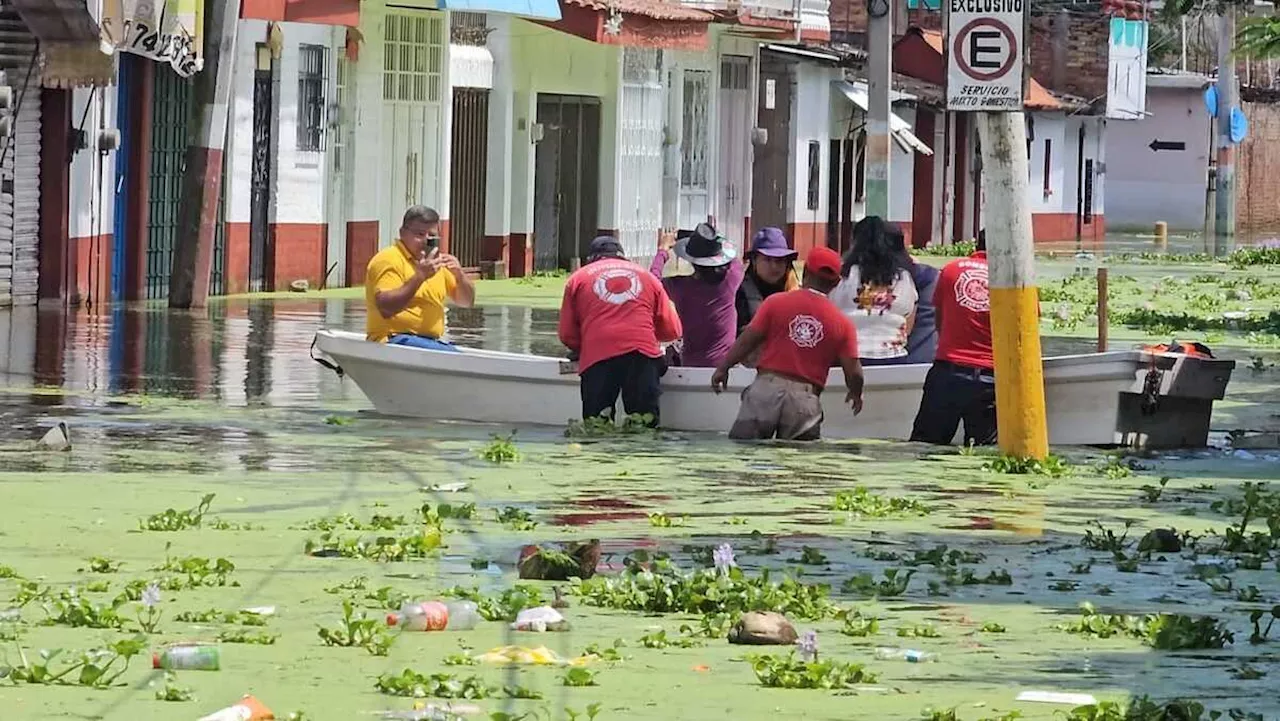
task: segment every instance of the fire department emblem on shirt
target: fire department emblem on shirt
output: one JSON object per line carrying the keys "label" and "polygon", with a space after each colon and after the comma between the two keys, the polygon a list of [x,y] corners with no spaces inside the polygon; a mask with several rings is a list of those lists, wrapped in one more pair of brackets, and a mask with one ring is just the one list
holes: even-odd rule
{"label": "fire department emblem on shirt", "polygon": [[965,269],[958,278],[955,287],[956,301],[962,307],[973,312],[989,312],[990,306],[987,268],[981,266]]}
{"label": "fire department emblem on shirt", "polygon": [[814,348],[821,342],[824,336],[824,328],[822,323],[815,317],[808,315],[796,315],[789,324],[789,337],[799,348]]}
{"label": "fire department emblem on shirt", "polygon": [[633,270],[625,268],[614,268],[605,270],[596,277],[593,286],[594,293],[604,302],[615,305],[620,305],[636,299],[640,296],[642,289],[640,278]]}

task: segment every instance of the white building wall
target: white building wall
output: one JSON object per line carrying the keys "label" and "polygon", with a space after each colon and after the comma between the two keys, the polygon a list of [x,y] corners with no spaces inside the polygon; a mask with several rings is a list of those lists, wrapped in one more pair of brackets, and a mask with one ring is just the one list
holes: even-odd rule
{"label": "white building wall", "polygon": [[537,93],[593,96],[601,99],[601,115],[598,216],[600,229],[616,230],[619,224],[616,167],[618,116],[617,106],[621,80],[620,49],[616,46],[601,45],[524,20],[511,19],[511,41],[514,132],[512,150],[511,233],[533,233],[533,202],[535,146],[530,131],[536,122]]}
{"label": "white building wall", "polygon": [[[1029,200],[1032,213],[1054,213],[1063,212],[1064,203],[1069,193],[1072,201],[1069,212],[1074,213],[1075,175],[1070,176],[1072,181],[1068,191],[1066,179],[1067,159],[1074,156],[1075,145],[1069,145],[1066,135],[1066,118],[1062,113],[1028,113],[1033,125],[1032,151],[1029,160]],[[1046,149],[1049,161],[1049,183],[1045,183],[1045,167]],[[1075,141],[1074,135],[1070,140]]]}
{"label": "white building wall", "polygon": [[[116,127],[115,93],[113,88],[93,90],[80,88],[73,91],[72,121],[75,127],[86,131],[89,147],[75,154],[71,165],[70,176],[70,212],[69,225],[71,239],[113,234],[115,175],[115,151],[102,153],[97,146],[101,129]],[[104,252],[110,253],[110,248],[104,248]]]}
{"label": "white building wall", "polygon": [[[351,66],[356,88],[346,115],[353,125],[351,149],[349,153],[353,183],[351,222],[380,222],[383,194],[390,191],[385,187],[385,172],[381,162],[381,111],[383,100],[383,49],[382,35],[385,9],[380,2],[364,2],[361,7],[359,31],[364,38],[359,47],[358,61]],[[396,235],[397,228],[378,227],[379,248],[390,244]]]}
{"label": "white building wall", "polygon": [[[1141,120],[1112,122],[1107,125],[1106,146],[1108,176],[1106,199],[1109,210],[1107,221],[1110,227],[1149,230],[1156,221],[1166,221],[1171,229],[1190,230],[1202,228],[1204,222],[1206,175],[1209,164],[1209,133],[1210,121],[1201,90],[1193,88],[1162,88],[1147,85],[1147,110],[1151,115]],[[1181,151],[1154,151],[1149,147],[1154,140],[1184,142],[1187,149]]]}
{"label": "white building wall", "polygon": [[[889,221],[901,224],[909,228],[913,216],[914,184],[914,164],[917,156],[914,151],[904,150],[898,142],[891,139],[889,206]],[[914,108],[904,105],[895,105],[892,112],[909,123],[914,129],[916,112]],[[932,142],[932,138],[921,138],[927,144]]]}
{"label": "white building wall", "polygon": [[[833,102],[847,103],[843,97],[833,97],[832,82],[841,78],[840,70],[804,62],[795,64],[795,90],[792,102],[790,151],[791,167],[787,214],[788,222],[799,224],[825,224],[828,217],[827,183],[830,177],[829,145],[832,134],[830,108]],[[809,166],[809,146],[811,142],[818,142],[818,162],[816,166],[818,189],[816,207],[808,208]]]}
{"label": "white building wall", "polygon": [[237,32],[231,103],[229,110],[229,128],[225,156],[226,169],[224,199],[224,220],[229,223],[248,223],[250,219],[250,201],[253,151],[254,81],[256,66],[256,45],[266,41],[268,22],[259,20],[241,20]]}
{"label": "white building wall", "polygon": [[[274,202],[272,222],[283,224],[322,224],[326,222],[326,179],[328,138],[322,151],[305,151],[298,148],[298,109],[300,53],[299,46],[305,44],[329,48],[327,55],[326,76],[332,86],[335,59],[331,45],[332,29],[326,25],[295,23],[280,23],[285,45],[275,64],[275,101],[277,112],[275,119],[276,161],[272,180]],[[330,86],[326,91],[326,104],[333,102]],[[250,77],[250,100],[252,93],[252,77]]]}

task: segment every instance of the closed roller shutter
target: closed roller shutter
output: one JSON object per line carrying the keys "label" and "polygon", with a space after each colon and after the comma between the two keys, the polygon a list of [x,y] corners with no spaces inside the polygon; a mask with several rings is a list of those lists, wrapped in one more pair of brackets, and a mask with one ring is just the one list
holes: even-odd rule
{"label": "closed roller shutter", "polygon": [[8,4],[0,7],[0,69],[5,70],[15,95],[14,134],[0,146],[4,155],[0,170],[0,305],[34,305],[37,300],[39,273],[38,262],[41,116],[39,71],[30,72],[37,43],[16,12]]}

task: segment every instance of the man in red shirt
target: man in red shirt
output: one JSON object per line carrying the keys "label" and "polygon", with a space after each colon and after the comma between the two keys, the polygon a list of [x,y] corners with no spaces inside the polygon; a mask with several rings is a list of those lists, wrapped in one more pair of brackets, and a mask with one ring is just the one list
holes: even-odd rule
{"label": "man in red shirt", "polygon": [[659,419],[659,409],[662,343],[673,341],[682,335],[681,322],[661,282],[646,270],[625,258],[619,240],[603,235],[593,240],[588,251],[587,264],[571,275],[566,284],[559,319],[558,335],[562,343],[577,357],[584,419],[603,416],[611,418],[620,392],[627,415],[649,415],[655,427]]}
{"label": "man in red shirt", "polygon": [[823,418],[820,396],[826,385],[831,367],[840,364],[848,391],[846,397],[856,414],[862,410],[863,373],[858,357],[856,331],[846,316],[826,296],[840,281],[841,259],[836,252],[823,246],[811,250],[805,262],[802,288],[768,296],[712,376],[711,384],[716,393],[724,391],[730,369],[760,349],[755,380],[743,391],[739,413],[728,435],[734,439],[818,440]]}
{"label": "man in red shirt", "polygon": [[993,445],[997,438],[995,391],[985,234],[985,229],[977,237],[977,251],[968,257],[955,260],[944,267],[938,279],[934,299],[938,337],[936,359],[926,377],[920,407],[914,422],[911,440],[943,445],[950,444],[963,420],[965,445]]}

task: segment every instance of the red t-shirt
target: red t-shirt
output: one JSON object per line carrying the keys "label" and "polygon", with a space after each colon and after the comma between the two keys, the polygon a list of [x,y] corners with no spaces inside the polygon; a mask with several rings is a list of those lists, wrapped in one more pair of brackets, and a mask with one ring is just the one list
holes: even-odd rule
{"label": "red t-shirt", "polygon": [[683,334],[681,322],[660,280],[638,265],[621,258],[609,258],[590,263],[572,274],[566,283],[559,320],[558,335],[564,346],[579,352],[579,373],[604,360],[634,351],[656,359],[662,355],[660,343],[673,341]]}
{"label": "red t-shirt", "polygon": [[978,251],[970,256],[953,261],[942,269],[936,287],[934,298],[938,331],[937,359],[975,368],[994,369],[992,350],[987,258],[985,251]]}
{"label": "red t-shirt", "polygon": [[846,316],[825,295],[803,288],[773,295],[764,300],[747,328],[765,335],[756,368],[810,381],[820,388],[825,388],[830,370],[840,357],[857,357],[856,331]]}

